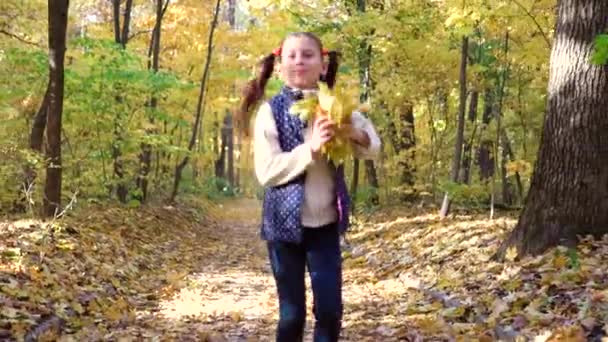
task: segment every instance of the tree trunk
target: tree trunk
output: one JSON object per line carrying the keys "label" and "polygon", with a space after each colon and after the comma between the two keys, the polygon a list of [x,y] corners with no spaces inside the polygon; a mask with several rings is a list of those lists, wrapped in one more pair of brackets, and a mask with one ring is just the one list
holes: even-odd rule
{"label": "tree trunk", "polygon": [[353,162],[353,177],[351,183],[351,195],[352,199],[351,204],[351,210],[354,214],[355,213],[356,205],[356,200],[358,189],[359,180],[360,168],[360,161],[354,157]]}
{"label": "tree trunk", "polygon": [[558,6],[555,41],[552,49],[548,90],[547,113],[545,117],[541,142],[529,192],[517,225],[500,247],[496,256],[502,258],[509,247],[515,247],[519,256],[540,254],[548,248],[559,244],[571,246],[577,244],[577,236],[593,235],[598,236],[608,233],[608,154],[605,149],[608,144],[608,119],[605,112],[608,104],[608,67],[589,64],[593,52],[595,38],[608,30],[608,3],[604,0],[560,0]]}
{"label": "tree trunk", "polygon": [[[504,153],[503,157],[510,161],[515,161],[515,157],[507,132],[506,128],[502,128],[502,136],[503,152]],[[518,201],[523,200],[523,186],[520,173],[515,171],[515,177],[517,188]]]}
{"label": "tree trunk", "polygon": [[235,29],[236,25],[236,4],[237,0],[228,0],[227,20],[229,24],[232,29]]}
{"label": "tree trunk", "polygon": [[[118,198],[121,203],[126,203],[129,190],[124,178],[124,164],[122,158],[122,154],[121,145],[124,140],[123,135],[123,131],[120,114],[117,113],[114,119],[114,141],[112,145],[112,151],[114,175],[117,177],[117,186],[116,193]],[[126,7],[123,16],[122,28],[120,21],[120,0],[112,0],[113,9],[114,29],[115,42],[125,49],[128,41],[129,28],[132,8],[132,0],[126,0]],[[117,103],[121,103],[123,100],[122,96],[118,95],[116,97]]]}
{"label": "tree trunk", "polygon": [[113,12],[114,35],[114,38],[116,43],[120,43],[121,41],[120,24],[120,0],[112,0]]}
{"label": "tree trunk", "polygon": [[487,127],[490,123],[494,112],[494,96],[491,89],[487,88],[485,92],[484,99],[484,109],[482,119],[482,129],[480,142],[480,146],[478,152],[478,164],[480,168],[480,178],[483,182],[489,179],[494,175],[494,157],[492,152],[493,146],[492,140],[485,136],[484,131],[486,131]]}
{"label": "tree trunk", "polygon": [[47,165],[47,170],[44,201],[44,212],[45,216],[50,217],[55,216],[59,212],[61,205],[62,168],[61,153],[61,132],[64,90],[64,61],[66,46],[66,35],[68,16],[69,0],[49,0],[48,13],[49,41],[49,58],[50,74],[47,122],[47,143],[48,147],[46,151]]}
{"label": "tree trunk", "polygon": [[226,139],[225,139],[223,131],[218,119],[217,112],[214,112],[215,117],[214,126],[215,132],[214,147],[214,151],[217,158],[214,163],[215,169],[215,178],[225,178],[225,143]]}
{"label": "tree trunk", "polygon": [[461,181],[466,184],[470,184],[471,177],[470,170],[471,170],[472,152],[473,140],[474,142],[477,127],[476,123],[477,117],[477,112],[479,93],[477,90],[472,90],[469,106],[468,119],[470,123],[475,127],[471,135],[465,143],[463,157],[463,162],[462,169],[463,167],[462,177]]}
{"label": "tree trunk", "polygon": [[129,39],[129,33],[131,18],[131,16],[133,0],[126,0],[125,10],[124,15],[121,36],[121,42],[120,42],[124,50],[125,47],[126,49],[126,45]]}
{"label": "tree trunk", "polygon": [[[397,165],[400,171],[399,181],[399,185],[412,189],[415,182],[415,159],[414,150],[416,142],[415,140],[414,121],[413,105],[406,101],[399,109],[399,126],[392,121],[389,125],[389,133],[395,152],[398,157]],[[414,198],[414,194],[407,195],[403,192],[400,196],[400,201],[409,201]]]}
{"label": "tree trunk", "polygon": [[[30,148],[37,153],[42,153],[42,144],[43,144],[50,98],[50,84],[47,86],[43,100],[34,118],[30,134]],[[24,168],[24,176],[23,185],[24,195],[21,199],[21,202],[25,202],[34,183],[37,176],[36,174],[36,170],[32,169],[28,164]]]}
{"label": "tree trunk", "polygon": [[378,195],[379,184],[376,169],[373,160],[365,160],[366,181],[370,186],[373,190],[370,199],[370,203],[374,205],[379,205],[380,201],[379,200],[379,193]]}
{"label": "tree trunk", "polygon": [[224,123],[224,127],[225,133],[227,151],[226,156],[227,154],[227,178],[228,182],[231,186],[235,186],[234,180],[235,182],[234,176],[235,172],[234,171],[234,137],[233,132],[232,117],[231,113],[227,113]]}
{"label": "tree trunk", "polygon": [[[163,0],[156,0],[156,20],[151,37],[148,63],[148,69],[156,73],[159,71],[160,46],[160,42],[162,27],[162,19],[166,10],[170,0],[166,0],[166,1],[163,7]],[[151,169],[152,151],[151,145],[146,143],[141,143],[140,164],[140,169],[137,181],[137,185],[141,193],[141,201],[144,202],[148,199],[148,177]],[[149,101],[149,106],[152,112],[157,108],[158,100],[155,95],[152,95]],[[151,129],[147,129],[145,134],[153,134],[155,130]],[[149,118],[149,122],[154,125],[154,118],[151,114]]]}
{"label": "tree trunk", "polygon": [[[454,182],[458,182],[464,139],[464,133],[465,117],[467,93],[466,74],[468,55],[468,37],[464,36],[462,40],[462,49],[460,71],[460,77],[459,81],[460,85],[460,97],[457,134],[454,151],[454,157],[452,162],[451,181]],[[444,218],[448,215],[450,207],[450,202],[449,195],[446,191],[443,201],[439,217]]]}
{"label": "tree trunk", "polygon": [[[220,0],[217,0],[212,24],[211,25],[208,38],[207,57],[201,82],[197,106],[197,109],[193,126],[191,138],[188,147],[188,151],[192,151],[196,141],[196,137],[198,136],[198,131],[202,118],[203,99],[205,94],[206,85],[208,78],[209,69],[211,62],[213,47],[213,37],[218,20],[220,5]],[[175,172],[173,188],[170,198],[170,202],[174,202],[177,195],[183,170],[189,161],[189,157],[188,155],[175,167]]]}
{"label": "tree trunk", "polygon": [[[506,164],[509,158],[507,146],[509,143],[505,130],[502,126],[502,109],[506,91],[506,83],[508,79],[510,66],[508,63],[500,78],[500,82],[498,92],[498,105],[496,113],[497,127],[497,146],[500,146],[502,150],[500,166],[501,172],[502,196],[502,201],[504,205],[509,206],[513,204],[513,196],[512,187],[507,176]],[[505,36],[504,49],[505,59],[507,59],[509,44],[509,35],[507,30]]]}
{"label": "tree trunk", "polygon": [[[369,98],[371,90],[371,69],[372,47],[367,37],[362,37],[359,43],[358,55],[359,71],[359,80],[362,90],[360,94],[360,102],[366,102]],[[374,190],[378,189],[378,180],[373,160],[365,160],[365,166],[366,178],[368,183]],[[357,11],[360,13],[366,13],[366,0],[357,0]],[[379,203],[379,195],[375,190],[370,200],[375,205]]]}

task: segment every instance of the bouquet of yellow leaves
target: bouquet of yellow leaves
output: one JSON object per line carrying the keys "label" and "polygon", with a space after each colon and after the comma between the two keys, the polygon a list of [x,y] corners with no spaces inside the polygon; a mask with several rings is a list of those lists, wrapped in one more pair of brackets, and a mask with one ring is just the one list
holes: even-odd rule
{"label": "bouquet of yellow leaves", "polygon": [[322,152],[332,161],[337,164],[344,162],[347,157],[352,154],[352,150],[348,131],[350,128],[352,111],[369,112],[369,105],[359,103],[355,95],[339,88],[330,89],[325,83],[319,82],[318,86],[319,90],[316,96],[307,97],[295,103],[290,109],[290,114],[297,116],[303,121],[312,123],[317,116],[325,115],[336,124],[336,129],[334,137],[323,146]]}

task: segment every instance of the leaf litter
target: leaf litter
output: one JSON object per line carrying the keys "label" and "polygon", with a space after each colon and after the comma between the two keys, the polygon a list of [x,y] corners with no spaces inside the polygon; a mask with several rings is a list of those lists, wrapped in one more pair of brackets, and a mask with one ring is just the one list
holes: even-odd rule
{"label": "leaf litter", "polygon": [[[212,205],[200,200],[180,206],[154,206],[132,209],[109,207],[87,208],[53,225],[30,219],[0,223],[0,339],[54,341],[126,341],[137,340],[186,341],[272,341],[277,319],[276,291],[266,256],[265,246],[258,236],[259,202],[241,199]],[[499,263],[491,259],[503,237],[517,222],[510,215],[491,221],[481,214],[458,215],[442,220],[433,213],[400,208],[396,211],[387,209],[356,220],[344,246],[344,341],[605,341],[608,328],[608,238],[598,241],[584,237],[576,250],[558,246],[539,256],[516,260],[514,250],[507,253],[507,261]],[[308,293],[307,341],[311,339],[311,297]]]}

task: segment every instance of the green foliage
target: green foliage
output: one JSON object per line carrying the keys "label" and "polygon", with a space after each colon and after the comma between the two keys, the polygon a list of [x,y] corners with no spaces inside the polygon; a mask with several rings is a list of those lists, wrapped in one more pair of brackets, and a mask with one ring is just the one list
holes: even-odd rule
{"label": "green foliage", "polygon": [[[549,49],[540,31],[551,32],[554,16],[549,0],[520,0],[518,5],[509,2],[463,1],[449,0],[443,1],[367,2],[366,11],[360,12],[355,1],[332,3],[326,0],[287,3],[273,0],[241,12],[239,26],[246,30],[233,30],[223,23],[218,29],[208,88],[203,104],[202,128],[194,152],[187,152],[196,107],[206,48],[204,40],[208,33],[211,4],[189,1],[170,4],[164,19],[159,73],[148,70],[149,34],[134,34],[149,31],[155,19],[152,3],[139,3],[134,13],[131,31],[134,35],[125,49],[113,42],[111,16],[96,16],[95,22],[87,22],[92,13],[105,13],[109,7],[91,2],[71,8],[71,19],[85,18],[68,33],[63,124],[64,190],[102,201],[112,198],[119,182],[127,185],[131,206],[138,206],[142,193],[135,184],[140,175],[142,146],[151,146],[152,164],[147,179],[150,184],[149,196],[164,197],[170,191],[176,164],[186,155],[198,170],[211,170],[220,139],[214,123],[223,121],[222,114],[238,105],[241,84],[258,71],[256,63],[276,46],[288,31],[307,30],[317,33],[326,48],[341,51],[338,85],[356,93],[362,90],[360,77],[365,75],[362,59],[371,45],[371,111],[368,115],[381,135],[384,154],[378,167],[382,192],[406,195],[413,189],[425,189],[436,194],[441,189],[454,194],[458,203],[475,206],[488,201],[490,190],[473,175],[471,186],[444,183],[449,178],[456,129],[460,48],[463,35],[469,35],[468,89],[480,92],[477,118],[465,125],[465,140],[473,144],[473,160],[483,139],[495,145],[497,100],[503,75],[508,71],[502,106],[502,128],[506,129],[517,165],[508,164],[509,176],[522,165],[534,165],[545,108]],[[0,84],[0,143],[4,163],[0,167],[0,192],[9,202],[18,197],[24,164],[44,171],[43,158],[27,152],[32,119],[40,106],[48,80],[47,36],[38,23],[47,11],[42,1],[19,2],[11,0],[0,7],[13,21],[5,25],[7,30],[33,43],[28,44],[4,35],[0,52],[0,75],[7,81]],[[189,174],[184,181],[184,190],[214,198],[260,189],[252,173],[251,151],[240,150],[241,189],[232,189],[222,180]],[[415,146],[406,153],[399,148],[400,135],[405,134],[403,111],[407,106],[413,106]],[[608,60],[608,34],[597,37],[593,62],[604,63]],[[370,200],[378,190],[361,185],[356,201],[362,208],[371,207]],[[413,186],[401,184],[403,164],[414,170],[415,182]],[[265,95],[270,96],[278,91],[283,83],[274,75],[268,82]],[[115,151],[119,153],[124,175],[121,181],[114,172]],[[483,109],[488,105],[492,108],[488,125],[482,123]],[[522,8],[531,9],[538,25],[531,25],[530,16],[522,14]],[[529,181],[529,173],[519,172],[525,187]],[[511,40],[506,55],[504,37],[508,31]],[[40,187],[36,187],[34,195],[41,199]],[[479,173],[474,161],[471,174]],[[501,163],[500,152],[495,163]]]}
{"label": "green foliage", "polygon": [[608,34],[602,34],[597,37],[595,41],[595,50],[592,56],[592,63],[600,65],[608,63]]}
{"label": "green foliage", "polygon": [[203,192],[208,199],[217,199],[227,197],[232,197],[236,196],[239,192],[238,187],[233,187],[226,179],[213,176],[205,179],[203,185]]}
{"label": "green foliage", "polygon": [[358,188],[353,200],[355,203],[355,207],[358,212],[365,213],[370,213],[377,209],[377,205],[374,204],[372,199],[377,198],[379,190],[374,187],[366,185],[360,185]]}
{"label": "green foliage", "polygon": [[489,186],[482,184],[462,184],[449,181],[445,181],[440,186],[441,192],[447,192],[454,203],[457,204],[468,207],[481,207],[487,205],[490,201],[490,194],[491,192]]}

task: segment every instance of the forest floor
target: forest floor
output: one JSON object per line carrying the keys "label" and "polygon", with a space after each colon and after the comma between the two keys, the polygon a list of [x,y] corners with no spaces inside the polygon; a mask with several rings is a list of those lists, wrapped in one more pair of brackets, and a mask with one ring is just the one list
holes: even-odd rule
{"label": "forest floor", "polygon": [[[132,209],[99,206],[83,209],[60,221],[52,223],[21,219],[0,221],[0,340],[55,341],[272,341],[277,318],[276,290],[267,260],[265,245],[258,237],[259,202],[247,199],[235,199],[212,205],[199,201],[196,205],[147,207]],[[543,255],[516,261],[514,253],[508,253],[505,263],[493,262],[491,257],[505,234],[516,222],[511,214],[489,220],[487,214],[457,214],[441,221],[433,210],[395,208],[382,210],[356,220],[344,250],[344,293],[345,311],[342,341],[604,341],[608,326],[608,241],[583,240],[577,249],[555,248]],[[308,292],[307,342],[313,324]]]}

